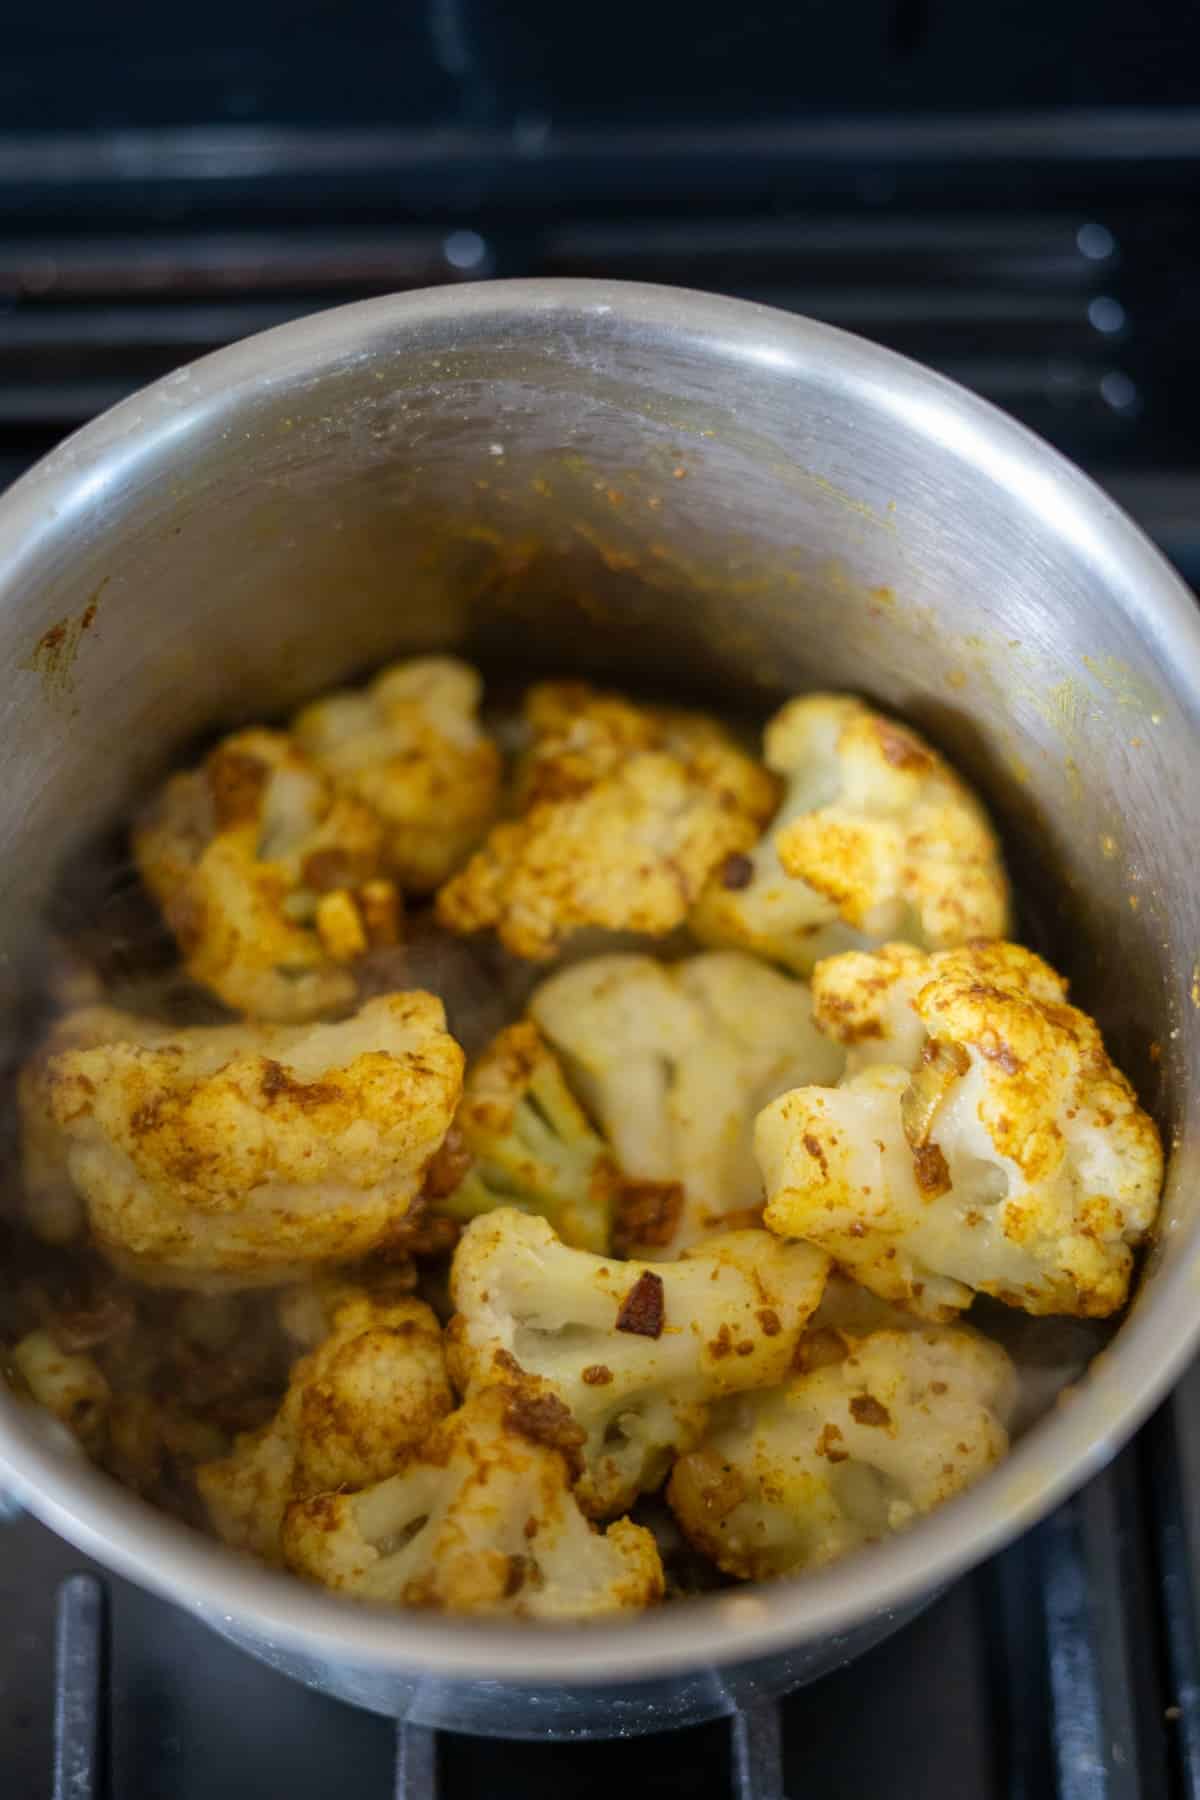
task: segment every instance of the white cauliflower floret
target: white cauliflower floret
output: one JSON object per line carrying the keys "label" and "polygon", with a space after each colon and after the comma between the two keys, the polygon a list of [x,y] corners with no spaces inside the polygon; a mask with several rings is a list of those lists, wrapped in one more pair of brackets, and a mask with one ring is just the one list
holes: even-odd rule
{"label": "white cauliflower floret", "polygon": [[531,960],[550,960],[570,935],[585,926],[663,935],[682,923],[710,873],[732,853],[750,848],[776,800],[772,779],[709,719],[634,704],[572,684],[546,684],[530,691],[524,711],[534,739],[518,774],[519,817],[496,824],[482,848],[437,896],[439,922],[460,934],[494,927],[506,949]]}
{"label": "white cauliflower floret", "polygon": [[243,1025],[170,1029],[127,1014],[120,1036],[106,1008],[104,1042],[83,1046],[55,1051],[34,1065],[25,1113],[37,1121],[35,1171],[46,1171],[45,1120],[62,1135],[61,1165],[86,1208],[92,1236],[109,1259],[145,1281],[182,1286],[280,1283],[315,1265],[351,1259],[401,1235],[427,1165],[446,1136],[461,1089],[463,1053],[446,1031],[441,1002],[420,991],[380,997],[339,1023],[283,1027]]}
{"label": "white cauliflower floret", "polygon": [[303,709],[292,722],[292,731],[301,748],[343,789],[367,805],[385,827],[387,865],[405,891],[429,893],[447,879],[476,847],[496,813],[502,769],[501,753],[478,724],[482,680],[472,667],[451,657],[426,657],[395,664],[378,674],[365,690],[330,693]]}
{"label": "white cauliflower floret", "polygon": [[400,896],[383,874],[383,831],[363,802],[340,792],[282,733],[253,728],[223,740],[199,769],[174,775],[133,833],[133,853],[143,880],[163,909],[191,975],[235,1010],[263,1020],[300,1021],[345,1008],[355,997],[355,981],[347,965],[371,947],[396,941]]}
{"label": "white cauliflower floret", "polygon": [[906,1528],[977,1481],[1008,1449],[1005,1423],[1015,1396],[1015,1373],[1004,1350],[966,1328],[927,1327],[916,1331],[877,1331],[860,1339],[823,1331],[812,1345],[811,1365],[772,1391],[737,1396],[716,1408],[705,1441],[677,1463],[667,1492],[670,1504],[689,1541],[731,1575],[759,1581],[816,1567]]}
{"label": "white cauliflower floret", "polygon": [[[929,956],[911,1001],[924,1044],[908,1067],[876,1063],[847,1078],[838,1090],[800,1089],[773,1102],[757,1120],[755,1142],[768,1193],[766,1223],[780,1234],[816,1242],[876,1293],[934,1318],[951,1316],[981,1291],[1029,1312],[1103,1317],[1119,1309],[1127,1295],[1135,1248],[1153,1225],[1164,1170],[1159,1136],[1124,1076],[1111,1064],[1094,1021],[1065,1001],[1066,985],[1042,960],[1016,944],[973,945]],[[837,971],[827,964],[820,983],[831,983]]]}
{"label": "white cauliflower floret", "polygon": [[545,1216],[566,1245],[602,1253],[609,1248],[612,1211],[621,1180],[610,1149],[593,1128],[567,1086],[559,1062],[530,1019],[506,1027],[470,1069],[454,1125],[466,1173],[437,1204],[438,1210],[463,1222],[503,1204]]}
{"label": "white cauliflower floret", "polygon": [[665,966],[644,955],[615,955],[592,959],[556,974],[538,988],[530,1001],[530,1015],[563,1056],[568,1077],[608,1137],[624,1174],[649,1183],[681,1185],[673,1210],[661,1208],[658,1226],[632,1247],[645,1255],[668,1256],[762,1207],[762,1183],[751,1151],[753,1117],[768,1100],[798,1084],[833,1082],[841,1071],[845,1055],[815,1028],[808,987],[738,952],[709,952]]}
{"label": "white cauliflower floret", "polygon": [[788,782],[786,800],[764,838],[750,854],[733,856],[711,879],[691,917],[691,928],[703,941],[739,945],[806,975],[820,957],[897,938],[931,949],[1004,934],[1009,924],[1008,886],[996,838],[980,803],[944,760],[917,735],[851,697],[819,694],[791,701],[770,722],[765,733],[765,762]]}
{"label": "white cauliflower floret", "polygon": [[664,1576],[652,1533],[621,1518],[601,1533],[584,1517],[570,1488],[579,1435],[559,1401],[530,1382],[486,1387],[445,1420],[398,1474],[357,1494],[331,1493],[291,1505],[284,1520],[283,1549],[289,1566],[311,1579],[364,1600],[395,1606],[568,1621],[647,1607],[662,1598]]}
{"label": "white cauliflower floret", "polygon": [[638,1494],[660,1484],[674,1455],[697,1441],[705,1426],[709,1403],[723,1394],[775,1383],[785,1374],[800,1334],[820,1298],[828,1268],[827,1258],[803,1245],[782,1246],[762,1229],[727,1233],[667,1265],[615,1261],[563,1246],[545,1220],[503,1208],[471,1223],[453,1259],[452,1292],[458,1315],[447,1332],[451,1371],[458,1385],[469,1390],[518,1371],[544,1379],[584,1433],[584,1473],[576,1489],[585,1512],[602,1518],[626,1510]]}
{"label": "white cauliflower floret", "polygon": [[453,1405],[437,1319],[423,1302],[406,1297],[382,1303],[365,1290],[345,1285],[325,1298],[331,1326],[322,1342],[294,1365],[282,1403],[273,1419],[257,1430],[240,1434],[229,1456],[201,1465],[195,1477],[214,1529],[224,1541],[272,1562],[280,1559],[279,1532],[289,1502],[331,1489],[364,1487],[393,1473],[429,1436]]}

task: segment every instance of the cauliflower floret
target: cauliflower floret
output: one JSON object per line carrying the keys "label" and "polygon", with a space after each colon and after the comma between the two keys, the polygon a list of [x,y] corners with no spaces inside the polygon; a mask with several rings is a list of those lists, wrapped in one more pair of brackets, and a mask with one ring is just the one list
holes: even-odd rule
{"label": "cauliflower floret", "polygon": [[895,942],[872,952],[852,951],[820,960],[812,972],[813,1017],[819,1030],[830,1039],[845,1046],[847,1076],[869,1066],[880,1064],[916,1069],[927,1035],[912,1002],[927,978],[929,955],[913,946]]}
{"label": "cauliflower floret", "polygon": [[436,1202],[439,1210],[463,1222],[504,1204],[544,1216],[568,1246],[604,1253],[609,1247],[611,1214],[621,1179],[609,1148],[593,1128],[564,1081],[560,1064],[531,1020],[521,1021],[502,1031],[470,1070],[455,1122],[466,1172],[446,1197]]}
{"label": "cauliflower floret", "polygon": [[510,1382],[481,1390],[445,1420],[398,1474],[357,1494],[330,1493],[291,1505],[284,1520],[283,1549],[289,1566],[309,1578],[364,1600],[457,1613],[499,1614],[554,1620],[584,1619],[649,1606],[663,1597],[663,1571],[652,1534],[624,1518],[601,1532],[584,1517],[571,1490],[578,1434],[558,1399],[531,1383]]}
{"label": "cauliflower floret", "polygon": [[21,1386],[71,1432],[91,1459],[123,1483],[153,1501],[185,1511],[180,1490],[197,1461],[220,1454],[228,1442],[217,1425],[198,1417],[172,1396],[116,1392],[97,1355],[82,1351],[66,1351],[50,1329],[39,1329],[26,1334],[7,1354]]}
{"label": "cauliflower floret", "polygon": [[737,944],[806,975],[820,957],[898,937],[931,949],[1004,934],[1009,922],[1008,887],[997,841],[981,804],[942,758],[914,733],[850,697],[819,694],[791,701],[768,723],[764,761],[788,783],[786,800],[766,835],[750,855],[735,855],[712,877],[691,916],[691,929],[705,942]]}
{"label": "cauliflower floret", "polygon": [[1015,1374],[1004,1350],[966,1328],[927,1327],[918,1331],[878,1331],[859,1339],[821,1332],[812,1365],[772,1391],[738,1396],[716,1407],[705,1441],[676,1464],[668,1490],[668,1501],[688,1539],[729,1574],[758,1581],[816,1567],[905,1528],[979,1479],[1007,1450],[1006,1420],[1015,1392]]}
{"label": "cauliflower floret", "polygon": [[[65,1174],[86,1207],[92,1235],[109,1259],[145,1281],[177,1286],[250,1286],[281,1282],[316,1264],[351,1259],[397,1236],[421,1187],[424,1170],[447,1133],[461,1089],[463,1054],[446,1032],[441,1002],[420,991],[380,997],[343,1022],[305,1026],[240,1025],[171,1029],[128,1014],[119,1028],[105,1009],[105,1042],[55,1051],[33,1065],[25,1104],[40,1132],[47,1118],[61,1135]],[[45,1172],[46,1143],[38,1135],[34,1168]]]}
{"label": "cauliflower floret", "polygon": [[584,1472],[576,1490],[585,1512],[602,1518],[626,1510],[638,1494],[660,1484],[674,1455],[697,1441],[705,1426],[709,1402],[723,1394],[775,1383],[786,1373],[799,1336],[821,1296],[829,1262],[805,1245],[782,1246],[762,1229],[727,1233],[671,1264],[656,1266],[608,1259],[563,1246],[544,1219],[502,1208],[471,1223],[455,1254],[451,1286],[458,1315],[447,1331],[451,1373],[466,1391],[517,1370],[541,1378],[564,1403],[584,1435]]}
{"label": "cauliflower floret", "polygon": [[[929,955],[910,1002],[922,1031],[909,1066],[865,1066],[835,1090],[800,1089],[773,1102],[757,1119],[754,1143],[769,1195],[765,1223],[782,1235],[818,1243],[875,1293],[933,1318],[949,1318],[981,1291],[1029,1312],[1105,1317],[1125,1303],[1135,1248],[1153,1225],[1164,1168],[1158,1132],[1107,1055],[1095,1021],[1065,1002],[1066,984],[1041,959],[1016,944],[973,945]],[[831,984],[837,971],[827,964],[821,984]],[[906,1027],[893,1038],[913,1047]]]}
{"label": "cauliflower floret", "polygon": [[387,864],[405,891],[429,893],[448,878],[478,844],[496,813],[502,767],[500,752],[477,721],[483,683],[473,667],[451,657],[427,657],[396,664],[382,671],[365,690],[335,692],[309,705],[294,718],[291,729],[299,745],[339,787],[367,805],[385,827]]}
{"label": "cauliflower floret", "polygon": [[587,925],[663,936],[682,922],[710,873],[732,853],[750,848],[775,802],[775,785],[765,771],[732,744],[713,721],[638,705],[573,684],[550,684],[531,690],[524,709],[533,739],[518,776],[519,818],[498,823],[468,865],[437,896],[439,922],[459,934],[494,927],[507,950],[531,960],[550,960],[572,933]]}
{"label": "cauliflower floret", "polygon": [[146,1024],[119,1010],[100,1004],[88,1004],[58,1020],[19,1074],[17,1089],[21,1136],[24,1212],[33,1231],[46,1242],[64,1245],[82,1236],[87,1226],[87,1208],[69,1172],[66,1142],[51,1105],[53,1089],[47,1071],[52,1060],[68,1050],[94,1048],[126,1038]]}
{"label": "cauliflower floret", "polygon": [[30,1397],[60,1420],[90,1453],[97,1451],[105,1441],[112,1402],[111,1387],[93,1356],[84,1352],[66,1352],[47,1328],[28,1332],[9,1352],[9,1359]]}
{"label": "cauliflower floret", "polygon": [[563,1056],[568,1077],[607,1136],[625,1175],[650,1183],[681,1183],[682,1199],[636,1250],[653,1257],[668,1256],[762,1206],[762,1185],[752,1152],[753,1117],[770,1098],[798,1084],[835,1082],[842,1069],[844,1053],[815,1029],[809,988],[739,952],[709,952],[666,966],[645,955],[616,955],[591,959],[554,975],[537,989],[530,1002],[530,1015]]}
{"label": "cauliflower floret", "polygon": [[133,834],[133,853],[144,882],[162,907],[192,977],[214,991],[231,1008],[257,1018],[296,1022],[345,1008],[354,1000],[355,983],[347,964],[373,946],[395,942],[400,896],[382,873],[383,831],[368,807],[337,789],[282,733],[253,728],[223,740],[199,769],[174,775]]}
{"label": "cauliflower floret", "polygon": [[192,1519],[196,1511],[194,1476],[198,1465],[227,1451],[229,1439],[215,1422],[197,1415],[168,1395],[114,1394],[108,1419],[107,1437],[95,1460],[117,1480],[152,1502]]}
{"label": "cauliflower floret", "polygon": [[291,1500],[333,1489],[364,1487],[395,1472],[453,1407],[437,1319],[423,1302],[406,1297],[382,1304],[366,1291],[343,1284],[324,1298],[331,1325],[322,1342],[294,1365],[282,1403],[273,1419],[257,1430],[240,1434],[229,1456],[201,1465],[195,1477],[214,1529],[223,1540],[273,1563],[280,1560],[279,1535],[284,1512]]}

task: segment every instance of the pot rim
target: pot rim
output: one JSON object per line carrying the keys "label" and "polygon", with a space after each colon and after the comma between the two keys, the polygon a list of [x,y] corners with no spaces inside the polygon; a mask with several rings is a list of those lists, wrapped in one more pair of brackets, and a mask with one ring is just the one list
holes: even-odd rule
{"label": "pot rim", "polygon": [[[562,1628],[376,1611],[260,1567],[159,1513],[81,1461],[64,1461],[60,1431],[0,1387],[0,1472],[29,1510],[94,1558],[223,1628],[252,1630],[271,1645],[318,1660],[396,1670],[397,1675],[498,1680],[508,1684],[625,1684],[748,1659],[842,1633],[903,1606],[1003,1546],[1104,1465],[1179,1376],[1200,1338],[1200,1225],[1136,1303],[1114,1342],[1063,1407],[1043,1418],[978,1486],[908,1532],[812,1575],[681,1603],[623,1621]],[[141,391],[66,440],[0,498],[0,580],[11,591],[36,563],[41,542],[140,463],[202,431],[238,397],[327,375],[346,363],[401,348],[406,334],[486,332],[489,342],[536,338],[543,354],[578,356],[615,335],[682,333],[728,363],[775,380],[836,364],[838,381],[941,445],[950,456],[980,465],[1019,503],[1051,520],[1056,533],[1096,566],[1164,661],[1169,649],[1173,695],[1200,725],[1200,619],[1189,591],[1131,521],[1087,477],[1023,426],[936,373],[835,328],[758,305],[685,290],[619,282],[546,279],[493,282],[385,297],[323,312],[216,352]]]}

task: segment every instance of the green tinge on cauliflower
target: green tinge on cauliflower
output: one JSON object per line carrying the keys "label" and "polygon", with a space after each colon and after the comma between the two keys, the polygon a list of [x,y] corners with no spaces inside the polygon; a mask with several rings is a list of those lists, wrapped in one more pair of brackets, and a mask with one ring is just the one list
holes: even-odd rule
{"label": "green tinge on cauliflower", "polygon": [[762,1580],[812,1569],[908,1527],[976,1481],[1008,1451],[1005,1423],[1015,1397],[1016,1375],[1004,1350],[968,1329],[926,1326],[912,1331],[879,1330],[859,1339],[824,1330],[800,1345],[801,1371],[773,1390],[736,1396],[715,1408],[705,1440],[677,1462],[668,1490],[669,1502],[688,1540],[731,1576]]}
{"label": "green tinge on cauliflower", "polygon": [[229,1456],[203,1464],[195,1475],[214,1530],[226,1542],[270,1562],[280,1561],[279,1532],[289,1502],[331,1489],[364,1487],[392,1473],[424,1442],[453,1405],[438,1323],[428,1306],[407,1297],[381,1303],[366,1291],[346,1285],[329,1298],[330,1325],[324,1340],[293,1367],[285,1395],[274,1418],[257,1430],[240,1434]]}
{"label": "green tinge on cauliflower", "polygon": [[571,1621],[647,1607],[662,1598],[664,1574],[651,1532],[620,1518],[601,1533],[581,1512],[571,1488],[577,1432],[559,1401],[532,1383],[513,1382],[484,1388],[445,1419],[393,1477],[356,1493],[332,1492],[290,1505],[281,1535],[286,1562],[296,1573],[365,1601],[448,1612]]}
{"label": "green tinge on cauliflower", "polygon": [[[1127,1297],[1135,1247],[1146,1237],[1157,1212],[1163,1165],[1158,1132],[1105,1052],[1095,1021],[1065,1002],[1066,985],[1042,960],[1015,944],[994,943],[935,953],[902,977],[921,1032],[915,1041],[891,1019],[886,1035],[912,1052],[912,1067],[870,1062],[833,1090],[803,1087],[774,1101],[757,1118],[754,1143],[768,1193],[766,1224],[781,1235],[817,1243],[875,1293],[932,1318],[950,1318],[980,1291],[1031,1313],[1104,1317],[1119,1309]],[[839,982],[838,960],[823,965],[817,987],[865,997],[854,1015],[856,1031],[870,1021],[862,958],[853,958],[852,981]],[[894,960],[884,951],[876,998],[889,1016],[895,1000]]]}
{"label": "green tinge on cauliflower", "polygon": [[783,806],[752,852],[733,858],[713,875],[690,916],[691,929],[703,942],[738,945],[805,975],[823,957],[897,938],[932,949],[1004,934],[1009,924],[1008,886],[997,840],[981,804],[945,761],[913,732],[847,695],[816,694],[789,702],[766,726],[764,760],[788,784]]}
{"label": "green tinge on cauliflower", "polygon": [[580,1503],[591,1516],[610,1517],[662,1482],[674,1456],[699,1440],[711,1402],[724,1394],[779,1382],[824,1286],[829,1261],[806,1245],[783,1245],[762,1229],[727,1232],[668,1264],[621,1262],[566,1247],[542,1219],[503,1208],[469,1225],[455,1254],[451,1287],[458,1314],[447,1332],[451,1372],[459,1387],[472,1391],[517,1370],[543,1379],[584,1433]]}
{"label": "green tinge on cauliflower", "polygon": [[666,966],[645,955],[604,955],[565,969],[542,984],[530,999],[530,1015],[563,1058],[566,1075],[611,1144],[623,1174],[643,1181],[682,1183],[683,1205],[668,1241],[636,1247],[641,1255],[668,1257],[756,1211],[764,1198],[750,1140],[755,1113],[774,1096],[800,1084],[834,1082],[844,1066],[844,1052],[815,1029],[809,988],[737,951],[703,953]]}
{"label": "green tinge on cauliflower", "polygon": [[567,1245],[602,1253],[609,1248],[613,1205],[621,1179],[610,1149],[594,1129],[567,1086],[558,1059],[542,1039],[536,1025],[526,1019],[503,1030],[469,1071],[455,1123],[464,1158],[471,1159],[465,1174],[448,1195],[437,1202],[437,1210],[464,1223],[503,1204],[544,1216]]}
{"label": "green tinge on cauliflower", "polygon": [[321,1264],[350,1260],[402,1235],[427,1166],[447,1134],[461,1090],[463,1053],[446,1031],[442,1002],[420,991],[375,999],[340,1023],[285,1027],[244,1025],[171,1029],[127,1014],[122,1023],[104,1010],[102,1043],[77,1022],[83,1038],[34,1061],[24,1097],[26,1120],[35,1122],[33,1177],[46,1180],[49,1121],[59,1136],[58,1167],[85,1206],[93,1238],[111,1262],[149,1283],[180,1286],[250,1286],[279,1283]]}

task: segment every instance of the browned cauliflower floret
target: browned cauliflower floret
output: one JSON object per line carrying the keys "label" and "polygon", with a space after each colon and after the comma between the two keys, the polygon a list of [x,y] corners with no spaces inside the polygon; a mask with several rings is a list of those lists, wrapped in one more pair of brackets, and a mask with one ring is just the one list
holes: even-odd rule
{"label": "browned cauliflower floret", "polygon": [[294,1365],[284,1398],[274,1418],[257,1430],[240,1434],[230,1455],[199,1467],[195,1478],[215,1531],[227,1542],[271,1562],[280,1560],[279,1531],[289,1501],[332,1489],[364,1487],[396,1471],[410,1452],[419,1447],[453,1406],[437,1320],[425,1303],[405,1296],[383,1304],[363,1290],[346,1285],[324,1298],[331,1325],[322,1342]]}
{"label": "browned cauliflower floret", "polygon": [[353,1258],[397,1235],[420,1189],[425,1168],[446,1136],[461,1089],[463,1054],[446,1032],[441,1002],[415,991],[375,999],[346,1021],[308,1026],[232,1026],[171,1029],[128,1014],[120,1028],[106,1010],[104,1042],[56,1051],[37,1063],[25,1104],[37,1127],[35,1168],[45,1174],[47,1119],[61,1134],[65,1174],[85,1205],[93,1238],[110,1259],[146,1281],[180,1286],[249,1286],[280,1282],[314,1265]]}
{"label": "browned cauliflower floret", "polygon": [[29,1396],[54,1415],[91,1454],[99,1451],[106,1439],[112,1396],[110,1385],[94,1358],[84,1351],[66,1352],[49,1330],[40,1329],[27,1333],[9,1352],[7,1357]]}
{"label": "browned cauliflower floret", "polygon": [[638,1254],[665,1258],[762,1208],[762,1184],[752,1151],[752,1120],[768,1099],[799,1084],[836,1081],[845,1058],[815,1027],[808,987],[740,952],[706,952],[668,965],[638,954],[595,957],[555,974],[537,989],[530,1002],[530,1013],[563,1056],[567,1075],[608,1136],[624,1175],[657,1186],[665,1204],[650,1208],[651,1229],[633,1227],[624,1235]]}
{"label": "browned cauliflower floret", "polygon": [[583,1434],[584,1472],[576,1490],[585,1511],[601,1518],[627,1510],[638,1494],[660,1484],[674,1455],[698,1441],[712,1400],[730,1392],[777,1383],[786,1372],[801,1332],[819,1300],[829,1266],[825,1257],[797,1244],[780,1256],[781,1245],[762,1229],[731,1232],[709,1241],[677,1262],[655,1265],[609,1259],[563,1246],[544,1219],[502,1208],[471,1223],[455,1254],[451,1289],[459,1313],[447,1334],[452,1373],[461,1388],[482,1386],[516,1369],[541,1379],[564,1403]]}
{"label": "browned cauliflower floret", "polygon": [[477,846],[496,813],[502,767],[500,752],[478,724],[481,678],[469,665],[450,657],[430,657],[399,663],[382,671],[365,690],[332,693],[307,706],[292,722],[292,732],[303,750],[344,790],[364,802],[385,826],[387,864],[405,891],[428,893],[445,881]]}
{"label": "browned cauliflower floret", "polygon": [[287,1564],[302,1575],[361,1599],[394,1606],[569,1621],[647,1607],[663,1597],[663,1571],[652,1533],[622,1518],[600,1532],[584,1517],[571,1490],[579,1434],[559,1400],[534,1384],[513,1381],[484,1388],[443,1421],[397,1475],[359,1493],[330,1493],[292,1504],[286,1515],[282,1541]]}
{"label": "browned cauliflower floret", "polygon": [[[1164,1166],[1158,1134],[1123,1075],[1111,1064],[1094,1020],[1065,1002],[1066,984],[1043,960],[1015,944],[995,943],[936,953],[924,959],[923,978],[914,980],[912,965],[897,984],[894,951],[880,956],[884,1038],[907,1053],[907,1063],[873,1063],[848,1076],[838,1089],[801,1088],[771,1103],[756,1121],[756,1150],[768,1191],[766,1223],[780,1234],[816,1242],[876,1293],[932,1317],[950,1317],[981,1291],[1030,1312],[1103,1317],[1120,1308],[1127,1295],[1135,1248],[1155,1218]],[[920,1029],[915,1034],[893,1014],[902,984]],[[816,985],[827,998],[841,987],[836,962],[821,969]],[[861,994],[864,958],[855,957],[853,980]],[[859,1030],[871,1017],[865,1000],[855,1016]]]}
{"label": "browned cauliflower floret", "polygon": [[739,945],[806,974],[821,957],[897,937],[932,950],[1005,933],[1009,923],[1008,887],[997,841],[980,803],[942,758],[914,733],[849,696],[819,694],[789,702],[766,727],[765,760],[788,784],[784,805],[752,855],[734,857],[714,874],[691,917],[692,928],[703,941]]}
{"label": "browned cauliflower floret", "polygon": [[802,1341],[801,1371],[774,1390],[738,1396],[716,1407],[705,1441],[676,1464],[667,1499],[688,1539],[730,1575],[760,1580],[810,1569],[905,1528],[979,1479],[1007,1450],[1006,1420],[1015,1392],[1015,1375],[1005,1350],[965,1328],[928,1327],[915,1331],[878,1331],[859,1339],[822,1331],[806,1368]]}
{"label": "browned cauliflower floret", "polygon": [[567,1245],[603,1253],[609,1248],[612,1211],[621,1189],[620,1175],[608,1145],[595,1131],[568,1088],[559,1063],[532,1020],[522,1020],[501,1032],[469,1071],[455,1125],[464,1174],[437,1203],[438,1211],[463,1222],[504,1204],[543,1215]]}
{"label": "browned cauliflower floret", "polygon": [[851,1075],[872,1064],[892,1064],[915,1069],[926,1039],[925,1027],[911,1002],[927,978],[930,962],[928,954],[908,944],[888,944],[873,952],[848,952],[819,961],[811,974],[814,1021],[822,1034],[846,1047],[846,1074]]}
{"label": "browned cauliflower floret", "polygon": [[189,1410],[176,1396],[118,1391],[103,1371],[99,1353],[66,1350],[50,1329],[38,1329],[25,1335],[7,1355],[22,1387],[70,1431],[90,1457],[127,1486],[159,1504],[178,1503],[181,1484],[198,1461],[222,1452],[227,1442],[219,1426]]}
{"label": "browned cauliflower floret", "polygon": [[750,849],[775,802],[775,785],[765,771],[738,749],[713,722],[701,717],[641,706],[573,684],[548,684],[531,690],[524,709],[533,740],[518,774],[519,817],[497,824],[465,869],[438,893],[438,918],[450,929],[464,934],[494,927],[507,949],[530,960],[550,960],[572,933],[587,925],[663,936],[682,922],[710,872],[732,854]]}
{"label": "browned cauliflower floret", "polygon": [[300,1021],[344,1008],[353,1002],[356,984],[347,965],[372,946],[394,942],[397,935],[399,895],[382,873],[383,828],[362,801],[342,792],[282,733],[253,728],[224,740],[198,769],[174,775],[133,834],[134,856],[144,881],[161,906],[193,978],[213,990],[232,1009],[267,1020]]}

